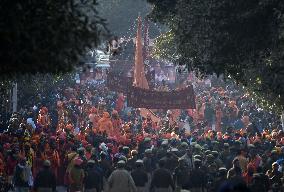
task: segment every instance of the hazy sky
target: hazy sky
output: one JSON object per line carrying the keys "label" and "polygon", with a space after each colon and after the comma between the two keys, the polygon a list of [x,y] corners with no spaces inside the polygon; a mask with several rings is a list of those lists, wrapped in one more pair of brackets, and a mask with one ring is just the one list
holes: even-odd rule
{"label": "hazy sky", "polygon": [[[146,2],[146,0],[98,0],[99,4],[98,10],[100,14],[103,18],[107,19],[108,27],[114,35],[130,37],[128,36],[134,36],[136,32],[136,19],[140,13],[142,18],[146,17],[146,16],[151,10],[151,5]],[[158,25],[151,23],[150,26],[150,36],[155,37],[160,34]]]}

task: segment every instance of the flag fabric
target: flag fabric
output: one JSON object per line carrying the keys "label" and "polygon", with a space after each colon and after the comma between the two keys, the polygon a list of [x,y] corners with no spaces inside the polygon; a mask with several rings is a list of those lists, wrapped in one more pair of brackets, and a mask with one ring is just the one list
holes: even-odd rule
{"label": "flag fabric", "polygon": [[134,80],[133,84],[136,88],[137,87],[144,89],[149,89],[149,87],[145,74],[144,64],[143,59],[143,55],[142,36],[142,28],[141,30],[142,24],[141,18],[139,15],[138,20],[138,25],[136,41],[135,55],[135,59],[134,76]]}

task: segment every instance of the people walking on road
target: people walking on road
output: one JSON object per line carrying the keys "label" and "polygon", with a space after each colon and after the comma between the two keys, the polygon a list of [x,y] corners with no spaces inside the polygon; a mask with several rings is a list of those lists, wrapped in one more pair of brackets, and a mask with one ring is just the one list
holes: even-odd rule
{"label": "people walking on road", "polygon": [[49,160],[45,160],[43,164],[43,168],[39,172],[35,178],[34,185],[34,190],[37,192],[56,192],[56,179],[55,175],[51,170],[51,163]]}
{"label": "people walking on road", "polygon": [[137,192],[147,192],[148,176],[147,172],[145,170],[144,172],[143,160],[140,160],[140,159],[135,162],[136,167],[131,173],[131,175],[133,179],[137,189]]}
{"label": "people walking on road", "polygon": [[155,192],[171,192],[175,190],[175,187],[171,172],[167,169],[165,167],[166,162],[164,160],[160,160],[158,164],[159,166],[159,168],[154,171],[150,187],[150,191],[151,190]]}
{"label": "people walking on road", "polygon": [[82,161],[79,157],[75,159],[75,162],[74,167],[71,168],[69,176],[70,188],[70,192],[74,192],[83,191],[83,183],[85,175],[84,172],[83,167],[82,169],[83,159]]}
{"label": "people walking on road", "polygon": [[32,175],[31,168],[27,163],[27,162],[26,158],[22,157],[20,157],[19,162],[15,168],[14,173],[13,179],[13,183],[15,188],[15,192],[28,192],[30,191],[32,186],[33,186],[33,179]]}
{"label": "people walking on road", "polygon": [[95,167],[96,162],[93,160],[89,160],[87,164],[87,170],[85,171],[84,186],[85,192],[101,192],[102,188],[102,176]]}
{"label": "people walking on road", "polygon": [[113,171],[108,180],[108,184],[107,189],[108,187],[108,192],[116,192],[120,191],[127,192],[136,192],[137,190],[135,184],[131,175],[125,168],[126,163],[124,160],[120,160],[117,164],[117,169],[114,171]]}

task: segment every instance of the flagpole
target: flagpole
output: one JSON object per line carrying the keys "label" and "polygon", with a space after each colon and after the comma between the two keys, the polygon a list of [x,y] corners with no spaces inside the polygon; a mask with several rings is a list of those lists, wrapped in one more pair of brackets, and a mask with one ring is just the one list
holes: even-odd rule
{"label": "flagpole", "polygon": [[13,114],[15,112],[17,112],[17,94],[18,90],[17,89],[17,82],[15,82],[14,84],[13,82],[12,95],[12,110]]}

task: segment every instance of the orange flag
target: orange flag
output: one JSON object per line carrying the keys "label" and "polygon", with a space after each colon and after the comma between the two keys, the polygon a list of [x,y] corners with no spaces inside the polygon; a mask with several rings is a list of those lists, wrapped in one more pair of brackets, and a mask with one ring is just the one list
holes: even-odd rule
{"label": "orange flag", "polygon": [[138,25],[136,41],[135,60],[134,77],[134,81],[133,85],[140,88],[149,89],[149,86],[147,80],[145,76],[145,71],[144,67],[143,58],[142,33],[142,23],[140,15],[138,18]]}

